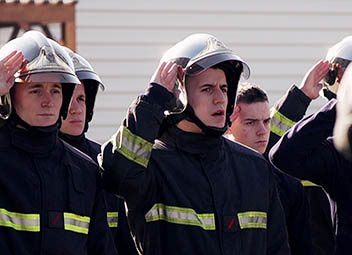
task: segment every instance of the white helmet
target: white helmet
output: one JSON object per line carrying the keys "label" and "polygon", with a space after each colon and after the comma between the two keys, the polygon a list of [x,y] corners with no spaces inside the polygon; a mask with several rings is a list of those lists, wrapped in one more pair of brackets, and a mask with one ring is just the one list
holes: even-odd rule
{"label": "white helmet", "polygon": [[[66,118],[68,108],[75,84],[79,83],[79,81],[75,74],[72,61],[67,52],[56,42],[48,38],[38,31],[28,31],[18,38],[12,40],[5,44],[0,50],[0,60],[15,50],[23,53],[25,60],[25,64],[15,75],[16,77],[15,82],[19,83],[30,82],[52,82],[64,84],[66,85],[62,86],[63,96],[63,101],[60,113],[63,118]],[[9,95],[6,95],[8,106],[7,112],[1,112],[0,117],[4,119],[8,118],[11,113],[11,101]]]}
{"label": "white helmet", "polygon": [[[348,65],[352,60],[352,36],[348,36],[343,39],[330,48],[328,51],[325,59],[329,61],[330,63],[334,64],[338,64],[338,68],[341,68],[340,73],[343,74]],[[330,99],[336,97],[336,95],[341,77],[338,77],[338,73],[339,73],[337,69],[333,67],[328,73],[324,79],[324,89],[323,87],[324,96]]]}
{"label": "white helmet", "polygon": [[[171,61],[180,65],[185,69],[183,80],[182,82],[177,82],[175,89],[179,90],[175,92],[178,96],[177,106],[168,112],[168,114],[179,114],[184,112],[186,108],[192,108],[188,105],[187,98],[187,93],[184,84],[186,76],[192,76],[197,75],[213,66],[224,63],[222,68],[225,74],[228,84],[228,95],[227,120],[224,129],[226,129],[231,124],[229,117],[232,113],[235,102],[237,87],[239,79],[241,75],[246,79],[250,77],[250,69],[247,63],[223,43],[213,36],[209,34],[192,34],[176,44],[167,51],[162,57],[161,62]],[[218,128],[207,127],[195,116],[191,116],[191,118],[206,134],[209,128],[213,130]],[[192,115],[193,114],[189,111],[184,114]],[[221,129],[220,133],[225,131]]]}

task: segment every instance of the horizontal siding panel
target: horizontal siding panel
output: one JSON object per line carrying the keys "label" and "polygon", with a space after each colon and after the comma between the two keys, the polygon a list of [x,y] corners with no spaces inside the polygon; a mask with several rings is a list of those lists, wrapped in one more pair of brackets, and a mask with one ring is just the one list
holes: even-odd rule
{"label": "horizontal siding panel", "polygon": [[[313,45],[311,46],[289,45],[284,44],[272,45],[262,45],[259,43],[256,45],[243,45],[239,46],[235,44],[228,44],[227,45],[243,58],[270,61],[278,60],[279,61],[288,60],[292,61],[307,60],[312,61],[310,60],[320,56],[324,57],[328,48],[318,47]],[[137,61],[151,61],[158,62],[163,53],[171,46],[169,45],[156,45],[147,44],[145,45],[104,45],[104,47],[97,45],[81,45],[77,51],[84,56],[88,56],[93,52],[98,54],[93,60],[102,60]]]}
{"label": "horizontal siding panel", "polygon": [[132,76],[127,77],[117,76],[105,76],[102,78],[105,86],[105,91],[102,91],[98,93],[100,94],[117,92],[120,93],[129,93],[138,94],[142,93],[145,89],[148,83],[149,83],[150,77],[144,76],[140,77]]}
{"label": "horizontal siding panel", "polygon": [[98,126],[102,127],[111,125],[115,127],[117,129],[121,124],[123,119],[125,118],[128,107],[127,108],[127,104],[125,108],[115,109],[96,109],[94,115],[94,117],[92,121],[92,125]]}
{"label": "horizontal siding panel", "polygon": [[[147,1],[127,1],[105,0],[103,2],[89,1],[80,1],[76,8],[81,12],[90,12],[94,10],[96,12],[124,12],[128,11],[135,12],[167,12],[191,12],[193,13],[206,12],[210,13],[215,12],[236,12],[241,13],[246,12],[269,13],[298,13],[307,14],[324,13],[330,15],[338,15],[338,13],[349,13],[350,2],[346,0],[332,1],[325,1],[313,0],[309,1],[303,0],[298,0],[293,2],[274,0],[263,1],[255,0],[240,1],[232,2],[223,0],[215,1],[191,1],[187,0],[171,1],[167,2],[159,0]],[[334,13],[330,12],[334,9]]]}
{"label": "horizontal siding panel", "polygon": [[116,131],[118,127],[112,126],[106,126],[102,127],[100,126],[96,126],[92,124],[92,126],[91,124],[89,130],[87,133],[87,137],[92,139],[101,144],[109,140]]}
{"label": "horizontal siding panel", "polygon": [[[341,14],[334,17],[335,21],[333,23],[327,18],[325,13],[321,14],[316,14],[313,19],[311,14],[304,15],[292,14],[284,14],[280,13],[276,14],[271,13],[267,14],[258,13],[254,15],[250,13],[219,13],[215,12],[209,13],[175,12],[166,13],[164,12],[132,12],[105,12],[99,19],[98,23],[96,19],[96,12],[81,12],[77,21],[77,25],[83,27],[103,27],[144,28],[150,28],[159,29],[171,27],[176,28],[191,28],[195,30],[206,30],[210,27],[214,28],[229,29],[278,29],[309,30],[320,29],[324,30],[329,29],[335,29],[340,30],[349,28],[352,21],[352,17],[351,13]],[[250,20],[252,22],[244,22]]]}
{"label": "horizontal siding panel", "polygon": [[131,93],[127,94],[117,93],[101,93],[97,96],[95,109],[99,110],[103,110],[101,109],[108,110],[117,110],[126,109],[137,96],[138,94]]}
{"label": "horizontal siding panel", "polygon": [[[155,46],[167,48],[183,38],[193,33],[200,32],[204,32],[212,34],[221,39],[228,45],[237,45],[239,46],[254,45],[254,46],[263,44],[268,45],[277,46],[282,44],[296,46],[327,46],[351,34],[349,29],[340,30],[336,29],[328,30],[324,29],[304,30],[274,29],[260,29],[256,28],[249,30],[236,29],[226,30],[209,26],[207,29],[197,30],[191,27],[182,29],[170,27],[157,29],[145,28],[110,28],[78,27],[77,32],[79,35],[77,39],[78,43],[78,50],[85,45],[96,45],[102,47],[109,45],[116,46]],[[147,57],[149,53],[145,52]]]}

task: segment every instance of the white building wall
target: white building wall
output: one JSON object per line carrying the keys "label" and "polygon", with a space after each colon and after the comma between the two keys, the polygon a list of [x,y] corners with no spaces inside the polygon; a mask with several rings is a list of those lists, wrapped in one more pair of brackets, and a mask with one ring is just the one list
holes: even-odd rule
{"label": "white building wall", "polygon": [[[118,127],[130,103],[139,93],[143,92],[161,56],[166,49],[191,33],[202,32],[213,34],[233,49],[250,64],[252,71],[250,81],[262,86],[268,93],[272,103],[282,95],[291,84],[300,82],[307,70],[318,60],[324,57],[329,47],[344,37],[352,33],[352,1],[329,1],[317,0],[305,1],[301,0],[291,1],[273,0],[263,1],[257,0],[235,1],[220,0],[216,1],[190,1],[182,0],[174,1],[152,0],[148,1],[82,0],[77,3],[76,19],[77,25],[77,51],[89,60],[105,82],[106,90],[98,95],[95,113],[88,136],[101,142],[107,140]],[[320,99],[311,105],[309,112],[316,110],[324,101]],[[3,39],[0,32],[0,40]]]}

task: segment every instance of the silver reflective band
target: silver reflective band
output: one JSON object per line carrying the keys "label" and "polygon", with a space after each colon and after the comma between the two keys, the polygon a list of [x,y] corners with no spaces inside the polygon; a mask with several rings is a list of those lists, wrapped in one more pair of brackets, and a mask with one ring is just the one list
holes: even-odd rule
{"label": "silver reflective band", "polygon": [[127,128],[123,126],[121,126],[115,135],[112,137],[113,149],[117,151],[124,156],[138,164],[142,165],[143,167],[147,167],[151,153],[153,144],[134,134]]}
{"label": "silver reflective band", "polygon": [[85,216],[81,216],[76,214],[64,212],[64,228],[65,230],[69,230],[75,232],[84,234],[88,234],[89,229],[90,217]]}
{"label": "silver reflective band", "polygon": [[114,228],[118,227],[118,212],[107,212],[107,219],[108,225],[110,228]]}
{"label": "silver reflective band", "polygon": [[12,228],[16,230],[22,231],[39,232],[40,230],[40,215],[36,214],[20,213],[7,211],[6,209],[0,208],[0,226],[8,227]]}
{"label": "silver reflective band", "polygon": [[249,212],[245,212],[239,213],[237,214],[239,223],[241,229],[252,228],[261,228],[266,229],[267,227],[267,214],[266,212],[254,211],[247,211]]}
{"label": "silver reflective band", "polygon": [[161,220],[176,224],[188,225],[201,227],[205,230],[216,230],[215,223],[215,218],[213,213],[200,214],[196,213],[193,209],[180,207],[170,206],[158,203],[156,204],[149,210],[145,216],[147,222],[157,221]]}
{"label": "silver reflective band", "polygon": [[271,131],[280,137],[284,135],[284,133],[292,127],[296,122],[293,121],[288,118],[282,114],[274,108],[272,108],[271,111],[270,115],[271,117]]}

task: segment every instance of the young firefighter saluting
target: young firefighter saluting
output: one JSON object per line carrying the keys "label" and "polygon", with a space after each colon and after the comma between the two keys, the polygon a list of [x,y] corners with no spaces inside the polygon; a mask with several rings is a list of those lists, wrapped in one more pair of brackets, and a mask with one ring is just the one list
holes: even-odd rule
{"label": "young firefighter saluting", "polygon": [[[115,254],[112,240],[107,224],[105,203],[98,173],[98,166],[89,158],[63,142],[58,137],[58,132],[61,121],[66,115],[74,86],[79,82],[73,71],[73,65],[69,57],[62,47],[39,32],[30,31],[4,45],[0,50],[0,63],[1,69],[0,91],[3,105],[13,105],[9,112],[9,117],[0,131],[0,188],[0,250],[3,255],[72,254],[78,255],[95,254]],[[1,111],[4,118],[7,111]],[[16,72],[17,78],[12,78]]]}
{"label": "young firefighter saluting", "polygon": [[[115,135],[102,147],[101,165],[104,170],[104,181],[108,189],[125,198],[129,211],[129,220],[139,248],[145,255],[219,254],[289,254],[286,230],[283,213],[276,190],[270,165],[258,154],[222,137],[230,124],[229,117],[233,110],[237,87],[242,71],[245,77],[249,77],[249,68],[245,62],[215,37],[207,34],[193,34],[171,48],[166,52],[152,78],[146,93],[140,96],[130,106],[127,117]],[[179,83],[178,90],[174,89],[178,75],[184,83]]]}

